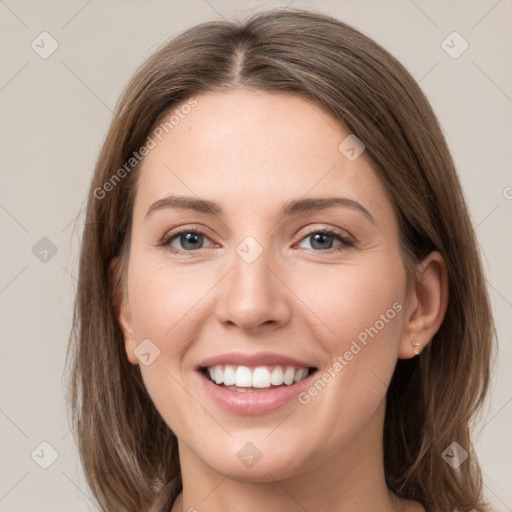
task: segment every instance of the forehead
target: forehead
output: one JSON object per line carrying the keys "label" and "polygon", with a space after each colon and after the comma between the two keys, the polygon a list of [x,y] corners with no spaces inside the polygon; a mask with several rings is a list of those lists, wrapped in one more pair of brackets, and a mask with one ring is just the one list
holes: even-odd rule
{"label": "forehead", "polygon": [[352,161],[338,148],[350,135],[327,110],[296,95],[247,90],[233,90],[228,92],[202,94],[195,97],[195,106],[181,110],[179,105],[163,117],[164,123],[174,115],[173,122],[151,136],[156,144],[143,161],[136,199],[136,210],[147,210],[151,203],[168,193],[199,196],[228,206],[265,211],[279,207],[287,200],[308,196],[342,195],[370,205],[377,216],[389,215],[392,208],[385,189],[364,152]]}

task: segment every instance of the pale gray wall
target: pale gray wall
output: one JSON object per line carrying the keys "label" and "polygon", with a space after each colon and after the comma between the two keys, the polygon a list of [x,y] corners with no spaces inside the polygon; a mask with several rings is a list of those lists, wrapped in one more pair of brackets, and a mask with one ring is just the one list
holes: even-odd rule
{"label": "pale gray wall", "polygon": [[[80,212],[97,155],[119,94],[138,64],[165,40],[195,23],[289,3],[215,0],[177,1],[28,1],[0,0],[0,40],[2,51],[0,70],[1,140],[0,220],[1,236],[0,304],[2,319],[0,334],[0,510],[4,512],[88,511],[88,494],[65,416],[61,378],[71,318],[79,236],[73,233],[73,220],[78,216],[80,228],[84,219]],[[512,511],[512,402],[511,342],[512,294],[510,260],[512,237],[510,222],[512,207],[512,70],[510,63],[512,36],[512,1],[428,1],[424,0],[362,1],[292,1],[293,7],[313,7],[360,28],[400,59],[420,83],[438,115],[455,158],[484,256],[498,330],[501,351],[486,412],[477,429],[476,447],[484,468],[488,496],[497,511]],[[469,43],[469,48],[457,59],[450,58],[440,43],[455,30]],[[42,469],[31,457],[31,452],[45,440],[58,452],[58,457],[48,469]],[[45,30],[58,42],[58,49],[45,60],[32,49],[31,42],[43,46],[38,35]],[[33,254],[33,247],[46,236],[58,250],[43,263]],[[50,448],[37,449],[36,460],[51,462]],[[49,38],[45,40],[44,51],[51,49]]]}

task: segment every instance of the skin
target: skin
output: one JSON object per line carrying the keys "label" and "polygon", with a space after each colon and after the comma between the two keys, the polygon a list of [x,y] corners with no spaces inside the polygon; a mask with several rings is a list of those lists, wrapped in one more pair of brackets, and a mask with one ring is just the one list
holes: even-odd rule
{"label": "skin", "polygon": [[[394,208],[365,151],[351,162],[337,148],[348,134],[326,110],[295,95],[235,89],[196,96],[198,104],[147,156],[142,167],[134,205],[131,247],[123,295],[118,300],[118,318],[124,332],[127,357],[132,364],[140,364],[144,383],[159,412],[178,438],[184,488],[171,511],[224,511],[370,511],[378,504],[379,511],[423,511],[418,503],[398,498],[387,489],[384,476],[382,438],[386,392],[398,358],[415,357],[413,341],[424,347],[439,328],[445,314],[447,301],[446,265],[437,251],[417,265],[417,281],[407,290],[405,269],[399,250],[399,232]],[[396,301],[404,306],[312,401],[304,406],[295,400],[270,413],[256,416],[237,415],[220,409],[200,387],[194,366],[206,358],[233,351],[271,351],[314,362],[320,373],[328,369],[366,327],[372,326]],[[279,209],[287,200],[334,195],[349,198],[362,204],[374,217],[375,225],[355,208],[339,207],[280,218]],[[212,200],[225,211],[219,215],[166,208],[145,216],[152,203],[171,193]],[[167,248],[158,244],[179,227],[204,229],[207,234],[192,248],[178,235]],[[132,351],[147,337],[160,349],[160,354],[149,366],[142,365]],[[249,235],[255,239],[264,252],[250,264],[240,257],[235,248]],[[335,236],[318,245],[311,235],[327,228],[339,229],[356,243],[347,247]],[[249,441],[263,454],[255,465],[247,468],[235,455]]]}

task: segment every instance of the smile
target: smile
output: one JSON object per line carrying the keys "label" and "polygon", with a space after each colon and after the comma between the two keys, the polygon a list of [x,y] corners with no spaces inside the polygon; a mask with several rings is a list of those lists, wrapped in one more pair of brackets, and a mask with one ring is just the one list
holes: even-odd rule
{"label": "smile", "polygon": [[303,380],[309,376],[314,370],[314,368],[299,367],[280,365],[274,365],[251,367],[240,365],[217,364],[202,369],[204,375],[217,385],[234,391],[241,392],[267,391],[284,386],[290,386]]}

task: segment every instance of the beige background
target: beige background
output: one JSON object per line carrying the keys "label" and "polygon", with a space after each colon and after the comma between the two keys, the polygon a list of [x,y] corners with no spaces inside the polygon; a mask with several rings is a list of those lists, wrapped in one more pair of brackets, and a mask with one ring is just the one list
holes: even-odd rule
{"label": "beige background", "polygon": [[[2,54],[0,69],[1,143],[0,218],[1,232],[0,309],[2,317],[0,339],[0,511],[7,512],[82,512],[92,508],[64,409],[62,372],[71,318],[83,204],[92,169],[119,94],[138,64],[164,41],[198,22],[248,13],[289,2],[239,2],[222,0],[164,1],[28,1],[0,0],[0,31]],[[512,236],[510,225],[512,209],[512,69],[509,65],[512,45],[512,0],[460,1],[395,0],[391,1],[292,1],[291,6],[315,8],[356,26],[392,52],[421,84],[439,117],[455,159],[484,256],[488,281],[499,334],[500,354],[494,374],[492,392],[475,431],[476,447],[484,469],[487,496],[499,511],[512,511],[512,388],[511,359],[512,295],[510,259]],[[442,49],[441,42],[456,30],[470,46],[455,60]],[[39,34],[46,30],[59,46],[46,60],[30,47],[33,40],[42,49]],[[39,466],[52,462],[52,449],[39,443],[48,442],[59,455],[46,470]],[[51,49],[49,36],[45,36],[45,51]]]}

